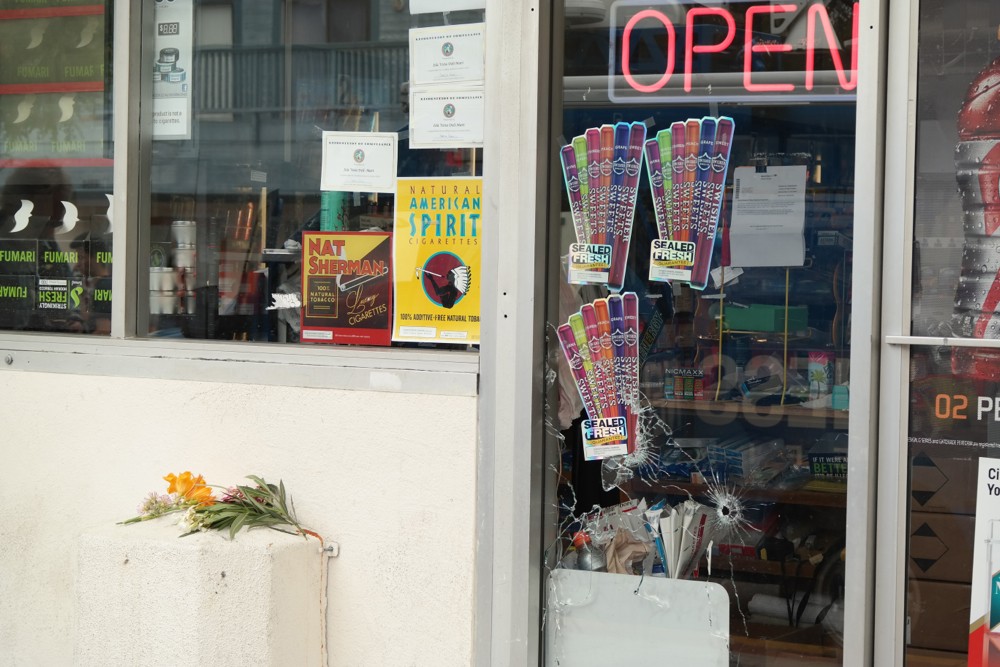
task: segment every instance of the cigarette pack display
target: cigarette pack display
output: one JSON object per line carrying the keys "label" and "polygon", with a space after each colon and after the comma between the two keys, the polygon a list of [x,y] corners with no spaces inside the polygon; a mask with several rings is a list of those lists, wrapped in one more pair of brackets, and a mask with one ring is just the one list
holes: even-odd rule
{"label": "cigarette pack display", "polygon": [[710,450],[710,458],[714,461],[722,461],[723,468],[728,476],[738,478],[745,478],[750,477],[754,470],[760,467],[783,449],[784,441],[780,438],[771,439],[765,438],[748,441],[742,441],[727,447],[721,447],[715,451]]}
{"label": "cigarette pack display", "polygon": [[560,158],[576,240],[569,248],[569,282],[577,284],[605,284],[614,292],[622,290],[630,242],[647,126],[640,122],[620,123],[590,128],[560,149]]}
{"label": "cigarette pack display", "polygon": [[[704,400],[704,387],[705,375],[703,369],[691,368],[666,369],[664,377],[665,396],[670,398],[692,400]],[[667,388],[668,384],[670,388],[668,392]]]}
{"label": "cigarette pack display", "polygon": [[560,344],[587,414],[582,426],[585,460],[593,460],[622,455],[635,448],[636,406],[638,398],[638,315],[637,300],[634,292],[621,295],[614,295],[585,305],[557,329]]}
{"label": "cigarette pack display", "polygon": [[735,123],[728,117],[705,117],[674,123],[645,144],[645,158],[650,176],[650,185],[659,238],[652,241],[649,280],[662,282],[677,281],[688,282],[694,289],[704,289],[707,284],[721,209]]}

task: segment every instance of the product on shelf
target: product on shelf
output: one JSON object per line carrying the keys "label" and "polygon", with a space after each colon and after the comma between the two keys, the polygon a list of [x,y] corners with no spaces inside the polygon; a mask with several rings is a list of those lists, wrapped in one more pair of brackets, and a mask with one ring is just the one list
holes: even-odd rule
{"label": "product on shelf", "polygon": [[561,149],[560,155],[576,240],[570,247],[569,282],[581,284],[605,284],[614,292],[623,288],[642,162],[642,149],[646,135],[646,124],[638,122],[614,124],[588,129]]}
{"label": "product on shelf", "polygon": [[636,294],[630,292],[620,295],[613,295],[584,306],[557,330],[560,344],[569,366],[588,417],[582,424],[585,460],[593,460],[623,455],[636,448],[638,399],[638,304]]}
{"label": "product on shelf", "polygon": [[707,283],[721,208],[735,125],[729,117],[705,117],[674,123],[645,143],[645,156],[659,238],[652,242],[649,276],[650,281],[686,281],[696,289],[704,289]]}

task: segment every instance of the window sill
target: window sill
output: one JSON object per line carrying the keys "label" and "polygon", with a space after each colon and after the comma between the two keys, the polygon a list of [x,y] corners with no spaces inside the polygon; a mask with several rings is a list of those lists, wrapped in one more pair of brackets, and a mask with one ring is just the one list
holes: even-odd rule
{"label": "window sill", "polygon": [[114,339],[83,336],[18,333],[0,333],[0,371],[23,371],[216,382],[464,396],[477,396],[478,390],[479,353],[473,352],[361,347],[355,348],[197,341],[166,341],[154,339]]}

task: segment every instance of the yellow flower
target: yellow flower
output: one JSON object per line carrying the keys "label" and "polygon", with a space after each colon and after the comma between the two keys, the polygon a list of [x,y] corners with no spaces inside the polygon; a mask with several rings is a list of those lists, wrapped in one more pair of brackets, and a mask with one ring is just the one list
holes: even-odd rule
{"label": "yellow flower", "polygon": [[193,478],[191,471],[184,471],[180,475],[168,474],[162,478],[169,483],[167,493],[176,493],[186,499],[205,506],[215,504],[211,489],[206,484],[202,475]]}

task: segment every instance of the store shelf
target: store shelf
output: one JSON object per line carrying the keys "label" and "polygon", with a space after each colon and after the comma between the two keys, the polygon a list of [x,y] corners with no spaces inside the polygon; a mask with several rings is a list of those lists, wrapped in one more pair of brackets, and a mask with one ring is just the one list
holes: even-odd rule
{"label": "store shelf", "polygon": [[98,92],[104,91],[105,86],[103,81],[75,81],[71,82],[50,82],[15,84],[0,84],[0,95],[14,95],[64,93],[75,93]]}
{"label": "store shelf", "polygon": [[274,248],[265,248],[262,252],[261,258],[263,262],[286,263],[290,263],[301,262],[302,258],[302,249],[294,250]]}
{"label": "store shelf", "polygon": [[[717,577],[721,571],[746,574],[760,574],[772,577],[795,577],[799,579],[812,579],[816,572],[816,566],[806,560],[800,563],[793,561],[785,563],[775,560],[761,560],[757,558],[742,558],[738,556],[715,556],[712,560],[712,571]],[[708,563],[703,561],[702,567],[706,567]]]}
{"label": "store shelf", "polygon": [[811,408],[796,404],[763,406],[741,401],[688,400],[676,399],[653,399],[649,401],[653,407],[671,410],[691,412],[706,416],[734,414],[741,414],[748,417],[752,426],[754,420],[788,420],[788,425],[793,427],[798,425],[815,428],[831,421],[835,429],[847,429],[849,414],[848,410],[835,410],[828,408]]}
{"label": "store shelf", "polygon": [[12,20],[35,19],[100,15],[104,15],[106,11],[105,5],[101,4],[51,7],[42,7],[0,10],[0,21]]}
{"label": "store shelf", "polygon": [[[815,573],[815,566],[806,561],[801,563],[791,562],[772,561],[741,557],[720,555],[713,557],[712,564],[713,579],[731,574],[750,574],[792,578],[811,579]],[[699,568],[699,572],[707,572],[707,560],[703,559]]]}
{"label": "store shelf", "polygon": [[[741,635],[736,629],[742,624],[739,618],[735,618],[731,620],[730,637],[731,654],[765,656],[770,659],[779,658],[786,660],[780,664],[841,665],[842,648],[822,645],[814,642],[810,643],[791,641],[754,636],[749,637]],[[769,626],[758,624],[751,624],[750,631],[753,635],[773,633],[782,630],[781,626]]]}
{"label": "store shelf", "polygon": [[113,160],[106,158],[44,158],[32,159],[28,159],[0,159],[0,168],[45,168],[58,167],[62,168],[67,167],[113,167]]}
{"label": "store shelf", "polygon": [[[736,492],[743,500],[773,502],[787,504],[841,508],[846,507],[846,485],[834,491],[824,491],[797,489],[741,487],[736,487]],[[651,483],[644,480],[633,479],[626,486],[626,490],[633,494],[653,493],[673,495],[690,495],[696,497],[705,497],[709,488],[707,484],[698,484],[677,480],[663,479]]]}

